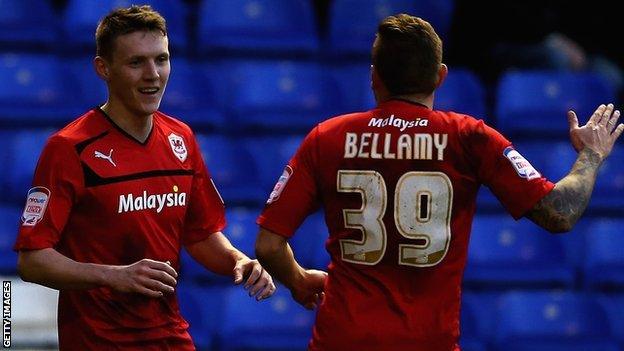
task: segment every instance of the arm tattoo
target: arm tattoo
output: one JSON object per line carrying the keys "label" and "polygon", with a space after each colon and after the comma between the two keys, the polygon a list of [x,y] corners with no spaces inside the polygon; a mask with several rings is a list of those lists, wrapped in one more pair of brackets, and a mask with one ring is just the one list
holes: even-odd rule
{"label": "arm tattoo", "polygon": [[574,225],[586,209],[593,189],[597,174],[598,169],[602,161],[598,153],[588,148],[584,148],[580,153],[569,174],[559,181],[551,192],[538,202],[527,215],[532,221],[544,228],[552,232],[562,232],[569,231]]}

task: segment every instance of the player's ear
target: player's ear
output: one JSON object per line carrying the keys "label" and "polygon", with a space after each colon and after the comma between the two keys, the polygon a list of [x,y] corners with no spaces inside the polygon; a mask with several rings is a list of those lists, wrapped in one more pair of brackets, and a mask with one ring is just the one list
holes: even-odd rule
{"label": "player's ear", "polygon": [[100,78],[106,81],[108,81],[109,77],[109,71],[108,64],[105,59],[100,56],[96,56],[93,62],[94,67],[97,74]]}
{"label": "player's ear", "polygon": [[375,91],[381,91],[386,89],[384,84],[379,75],[375,66],[371,64],[371,88]]}
{"label": "player's ear", "polygon": [[438,80],[436,84],[436,89],[440,87],[446,78],[448,74],[448,67],[443,63],[441,63],[439,68],[438,71]]}

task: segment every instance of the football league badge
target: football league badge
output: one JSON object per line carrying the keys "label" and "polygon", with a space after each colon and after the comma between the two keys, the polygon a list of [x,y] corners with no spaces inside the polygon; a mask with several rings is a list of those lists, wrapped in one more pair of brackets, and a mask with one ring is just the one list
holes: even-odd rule
{"label": "football league badge", "polygon": [[275,185],[273,190],[270,195],[269,198],[266,203],[270,204],[277,200],[280,196],[286,184],[293,173],[293,169],[288,165],[287,165],[279,179]]}
{"label": "football league badge", "polygon": [[50,190],[44,187],[32,187],[28,192],[26,203],[23,213],[21,217],[21,221],[23,226],[35,226],[43,217],[45,213],[50,196]]}
{"label": "football league badge", "polygon": [[507,147],[503,152],[504,156],[508,159],[520,177],[530,180],[541,177],[541,174],[517,151],[511,147]]}
{"label": "football league badge", "polygon": [[182,162],[186,161],[187,155],[187,150],[185,145],[184,140],[181,136],[174,134],[176,133],[171,133],[168,137],[172,150],[175,156]]}

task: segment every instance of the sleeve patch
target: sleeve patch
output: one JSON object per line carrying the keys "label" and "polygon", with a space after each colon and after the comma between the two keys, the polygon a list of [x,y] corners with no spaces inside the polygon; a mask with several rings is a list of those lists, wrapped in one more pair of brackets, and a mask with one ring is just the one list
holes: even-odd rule
{"label": "sleeve patch", "polygon": [[504,156],[508,159],[516,171],[519,176],[528,180],[536,179],[541,177],[541,174],[531,165],[529,161],[524,158],[520,153],[511,147],[507,147],[503,152]]}
{"label": "sleeve patch", "polygon": [[289,179],[293,175],[293,170],[288,164],[284,170],[282,174],[275,185],[273,190],[270,195],[268,201],[267,199],[267,204],[270,204],[276,201],[280,196]]}
{"label": "sleeve patch", "polygon": [[21,217],[21,221],[23,226],[35,226],[44,216],[50,197],[50,190],[44,187],[32,187],[28,192],[26,203],[23,213]]}

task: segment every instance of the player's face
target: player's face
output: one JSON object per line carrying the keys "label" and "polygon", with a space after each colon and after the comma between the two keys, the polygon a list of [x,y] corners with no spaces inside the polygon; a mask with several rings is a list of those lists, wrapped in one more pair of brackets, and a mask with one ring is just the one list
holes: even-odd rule
{"label": "player's face", "polygon": [[116,102],[131,115],[142,117],[151,115],[158,109],[170,74],[170,67],[168,45],[168,38],[158,31],[138,31],[117,37],[115,41],[111,62],[108,62],[108,74],[109,100]]}

